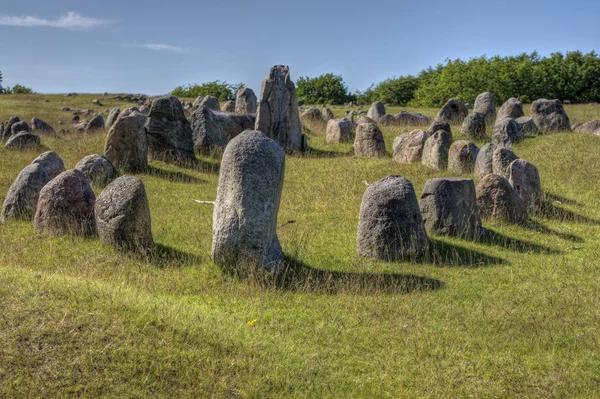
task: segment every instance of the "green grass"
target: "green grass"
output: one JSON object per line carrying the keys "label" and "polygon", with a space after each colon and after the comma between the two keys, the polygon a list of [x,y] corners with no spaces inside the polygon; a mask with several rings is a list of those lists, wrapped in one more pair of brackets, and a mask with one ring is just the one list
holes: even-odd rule
{"label": "green grass", "polygon": [[[528,139],[514,147],[516,154],[538,166],[547,196],[545,211],[520,228],[483,221],[497,239],[480,243],[432,236],[437,255],[434,263],[376,263],[355,257],[358,211],[366,185],[395,172],[412,181],[419,195],[427,179],[452,174],[432,171],[420,165],[396,165],[391,159],[367,160],[343,155],[350,145],[328,146],[321,131],[311,132],[310,146],[339,156],[312,155],[288,156],[279,222],[297,221],[278,230],[284,250],[305,273],[281,287],[227,276],[210,259],[212,208],[192,201],[215,199],[218,176],[207,160],[192,170],[152,161],[153,173],[137,175],[144,181],[151,206],[153,235],[159,249],[154,257],[144,260],[124,256],[96,240],[70,236],[51,238],[34,235],[31,222],[10,222],[0,227],[0,397],[314,397],[449,397],[600,397],[600,185],[600,136],[557,134]],[[70,121],[70,114],[60,112],[60,107],[91,108],[93,96],[0,96],[0,121],[15,114],[28,121],[36,115],[58,128],[57,121]],[[82,135],[73,133],[59,137],[42,136],[42,145],[59,153],[69,169],[85,155],[102,152],[105,133]],[[41,151],[10,152],[0,149],[0,201],[19,171]],[[573,123],[600,118],[599,105],[565,106]],[[391,282],[401,287],[406,281],[440,281],[436,289],[389,290]],[[395,136],[412,128],[384,129],[388,152]],[[132,105],[104,99],[105,109]],[[433,117],[436,110],[417,110]],[[335,114],[342,116],[346,110],[334,107]],[[458,126],[454,128],[455,139],[460,137]]]}

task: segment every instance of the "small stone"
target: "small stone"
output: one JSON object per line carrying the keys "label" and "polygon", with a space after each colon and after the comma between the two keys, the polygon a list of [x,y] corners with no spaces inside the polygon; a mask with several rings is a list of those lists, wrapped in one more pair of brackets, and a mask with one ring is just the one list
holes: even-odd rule
{"label": "small stone", "polygon": [[54,134],[55,132],[54,128],[50,125],[44,121],[38,118],[32,118],[31,122],[32,130],[35,132],[40,132],[50,134]]}
{"label": "small stone", "polygon": [[509,148],[515,143],[522,141],[524,137],[524,134],[519,125],[514,118],[506,117],[497,122],[494,128],[492,136],[492,143],[504,147]]}
{"label": "small stone", "polygon": [[474,171],[475,177],[478,179],[482,179],[485,175],[493,173],[493,156],[494,152],[498,147],[490,142],[482,147],[478,153],[475,164]]}
{"label": "small stone", "polygon": [[75,168],[83,173],[93,185],[103,185],[107,184],[115,178],[117,177],[117,171],[109,159],[99,154],[93,154],[85,157],[76,164]]}
{"label": "small stone", "polygon": [[543,132],[566,132],[571,130],[569,119],[563,107],[562,103],[558,100],[539,99],[533,102],[531,106],[531,114],[536,126]]}

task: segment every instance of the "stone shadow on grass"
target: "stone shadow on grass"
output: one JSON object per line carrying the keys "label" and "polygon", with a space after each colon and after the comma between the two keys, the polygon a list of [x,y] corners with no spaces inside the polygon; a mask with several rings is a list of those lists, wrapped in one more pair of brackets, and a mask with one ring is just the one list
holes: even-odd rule
{"label": "stone shadow on grass", "polygon": [[545,199],[542,203],[541,209],[538,214],[542,217],[553,220],[565,222],[575,222],[587,224],[593,224],[597,225],[600,224],[600,221],[591,218],[572,211],[562,207],[558,206],[551,200]]}
{"label": "stone shadow on grass", "polygon": [[251,279],[262,288],[299,292],[318,293],[333,295],[341,293],[362,294],[401,294],[424,291],[432,291],[444,287],[444,283],[440,280],[411,274],[369,273],[329,271],[315,268],[304,263],[300,260],[290,256],[285,256],[285,269],[276,275],[265,272],[253,272],[250,276],[245,273],[234,272],[238,277]]}
{"label": "stone shadow on grass", "polygon": [[555,236],[560,238],[564,240],[571,241],[577,243],[582,243],[586,241],[584,239],[576,235],[568,233],[564,233],[550,228],[541,223],[531,219],[529,219],[522,227],[545,234]]}
{"label": "stone shadow on grass", "polygon": [[153,251],[144,257],[151,264],[160,268],[181,267],[191,264],[202,264],[202,257],[183,251],[179,250],[167,245],[159,243],[155,243]]}
{"label": "stone shadow on grass", "polygon": [[309,147],[307,151],[294,153],[296,156],[303,158],[323,158],[346,157],[351,157],[355,155],[352,150],[346,152],[323,150],[317,149]]}
{"label": "stone shadow on grass", "polygon": [[510,263],[507,260],[453,244],[452,244],[430,237],[430,250],[428,255],[418,263],[431,263],[437,266],[447,266],[472,268],[485,267],[495,265],[505,265]]}
{"label": "stone shadow on grass", "polygon": [[547,201],[552,202],[557,202],[569,205],[577,206],[578,207],[582,207],[583,205],[575,200],[567,198],[563,196],[556,194],[546,192],[545,195]]}
{"label": "stone shadow on grass", "polygon": [[491,229],[487,228],[484,234],[480,237],[479,242],[489,245],[499,246],[505,249],[523,253],[534,253],[557,254],[561,254],[561,250],[556,250],[549,247],[518,239],[504,235]]}
{"label": "stone shadow on grass", "polygon": [[172,171],[163,169],[153,166],[148,166],[146,173],[150,175],[160,177],[160,178],[174,182],[191,183],[206,183],[206,181],[204,180],[188,174],[184,172],[176,171]]}

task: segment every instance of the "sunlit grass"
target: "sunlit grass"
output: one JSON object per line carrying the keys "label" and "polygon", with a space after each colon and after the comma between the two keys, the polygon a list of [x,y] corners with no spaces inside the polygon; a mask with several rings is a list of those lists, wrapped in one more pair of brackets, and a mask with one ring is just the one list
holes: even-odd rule
{"label": "sunlit grass", "polygon": [[[600,313],[600,137],[565,133],[527,139],[513,148],[517,155],[537,165],[547,197],[545,211],[523,226],[483,223],[494,232],[492,240],[477,242],[431,236],[437,256],[428,263],[378,263],[355,257],[359,205],[367,184],[393,173],[410,179],[419,195],[428,178],[453,175],[434,171],[419,165],[399,165],[388,159],[356,159],[347,153],[353,144],[327,145],[322,129],[308,132],[313,153],[287,156],[279,223],[296,220],[277,231],[289,260],[302,272],[283,285],[238,279],[222,272],[210,259],[212,207],[192,200],[215,200],[218,177],[214,159],[205,158],[195,168],[180,168],[153,160],[151,173],[140,174],[149,196],[157,255],[145,260],[122,255],[96,240],[73,237],[48,238],[35,235],[30,222],[10,222],[0,227],[0,397],[108,396],[113,397],[406,397],[598,397],[599,393],[600,345],[597,331]],[[93,96],[31,96],[0,96],[0,121],[16,114],[28,122],[35,115],[59,129],[58,121],[70,122],[71,114],[59,111],[62,106],[94,109]],[[60,137],[42,136],[42,145],[59,153],[68,169],[86,155],[103,151],[105,133],[82,135],[74,132]],[[0,197],[2,201],[15,176],[41,151],[0,151]],[[599,105],[566,105],[572,123],[600,118]],[[434,289],[385,290],[389,281],[402,282],[409,278],[442,283]],[[414,128],[383,128],[389,154],[394,137]],[[102,110],[117,106],[123,109],[133,104],[103,99]],[[407,109],[434,117],[437,109]],[[345,116],[345,108],[333,107],[336,116]],[[460,138],[460,126],[453,127],[455,139]]]}

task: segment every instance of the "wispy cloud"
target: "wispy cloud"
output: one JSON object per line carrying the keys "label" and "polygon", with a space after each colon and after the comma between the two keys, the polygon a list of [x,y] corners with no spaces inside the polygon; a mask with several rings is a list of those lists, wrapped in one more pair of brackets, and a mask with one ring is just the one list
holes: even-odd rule
{"label": "wispy cloud", "polygon": [[180,53],[186,51],[186,49],[181,47],[167,44],[149,43],[138,44],[136,43],[126,43],[122,46],[129,47],[140,48],[157,51],[168,51]]}
{"label": "wispy cloud", "polygon": [[0,15],[0,25],[8,26],[29,27],[46,27],[72,29],[84,29],[98,26],[108,24],[108,21],[87,17],[77,12],[68,12],[67,14],[62,16],[57,19],[48,19],[31,16],[8,16]]}

